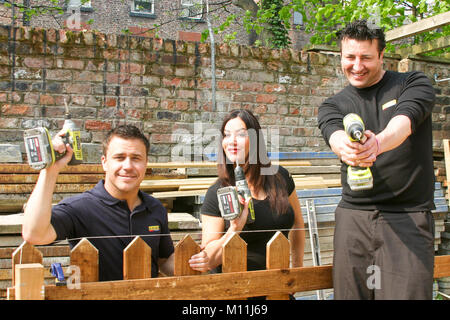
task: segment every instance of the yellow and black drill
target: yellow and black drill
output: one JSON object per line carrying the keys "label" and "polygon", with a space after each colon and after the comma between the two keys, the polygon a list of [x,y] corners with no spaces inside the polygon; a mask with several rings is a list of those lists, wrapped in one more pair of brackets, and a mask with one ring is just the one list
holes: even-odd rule
{"label": "yellow and black drill", "polygon": [[[39,170],[43,169],[53,164],[57,160],[61,158],[64,154],[60,154],[54,151],[49,132],[47,128],[43,127],[36,127],[38,128],[29,129],[24,131],[24,141],[29,165],[34,169]],[[83,160],[80,131],[76,126],[73,120],[72,122],[67,103],[66,108],[65,120],[63,128],[66,132],[64,136],[65,143],[69,143],[74,151],[72,157],[68,165],[74,165],[81,164]]]}
{"label": "yellow and black drill", "polygon": [[[365,190],[372,189],[373,185],[373,179],[372,174],[370,168],[356,167],[348,166],[347,173],[347,182],[351,190],[355,191],[360,190]],[[364,124],[362,120],[358,115],[354,113],[350,113],[345,116],[343,120],[344,128],[345,131],[351,141],[359,142],[363,144],[367,139],[364,134],[365,128]]]}

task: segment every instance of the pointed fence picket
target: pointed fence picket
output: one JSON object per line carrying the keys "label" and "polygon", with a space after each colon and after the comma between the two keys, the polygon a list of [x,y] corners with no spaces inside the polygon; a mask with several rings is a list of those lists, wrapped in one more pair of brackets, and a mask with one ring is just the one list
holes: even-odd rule
{"label": "pointed fence picket", "polygon": [[137,236],[124,250],[123,255],[123,280],[140,279],[151,278],[151,255],[152,251],[151,248],[141,237]]}

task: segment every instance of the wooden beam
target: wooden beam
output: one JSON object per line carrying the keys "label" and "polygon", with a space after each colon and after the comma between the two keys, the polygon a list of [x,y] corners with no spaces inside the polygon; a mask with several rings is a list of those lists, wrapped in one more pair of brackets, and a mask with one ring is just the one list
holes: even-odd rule
{"label": "wooden beam", "polygon": [[446,255],[444,256],[435,256],[434,271],[434,278],[437,279],[435,278],[449,277],[450,275],[450,255]]}
{"label": "wooden beam", "polygon": [[255,296],[266,296],[272,294],[285,294],[291,292],[307,291],[332,288],[332,266],[326,266],[254,271],[230,273],[212,274],[197,276],[169,277],[147,279],[89,283],[82,283],[80,290],[70,290],[64,287],[45,286],[45,298],[51,300],[115,300],[119,299],[168,300],[197,300],[232,299]]}
{"label": "wooden beam", "polygon": [[386,32],[386,37],[385,35],[386,42],[397,40],[408,37],[440,27],[450,24],[450,11],[443,13],[421,20],[417,22],[402,26]]}
{"label": "wooden beam", "polygon": [[[217,167],[217,162],[165,162],[157,163],[153,162],[147,164],[147,168],[213,168]],[[311,166],[311,162],[303,160],[285,160],[283,161],[271,161],[272,165],[291,166]]]}
{"label": "wooden beam", "polygon": [[449,47],[450,45],[450,36],[446,36],[444,37],[440,37],[440,38],[423,43],[415,45],[405,48],[401,48],[396,50],[396,53],[400,54],[403,58],[406,58],[409,54],[417,55],[438,50],[444,48]]}
{"label": "wooden beam", "polygon": [[[332,265],[325,266],[293,268],[217,274],[197,276],[171,277],[155,278],[140,280],[131,280],[82,283],[80,289],[72,290],[66,287],[57,287],[53,285],[45,286],[45,299],[54,300],[110,300],[125,299],[186,300],[229,299],[254,296],[259,296],[326,289],[332,288]],[[450,256],[435,256],[435,263],[434,278],[450,277]],[[15,299],[15,287],[8,288],[9,299]]]}
{"label": "wooden beam", "polygon": [[15,280],[14,285],[16,289],[15,294],[15,300],[44,300],[44,294],[43,290],[44,286],[44,268],[42,264],[34,263],[29,264],[20,264],[15,266]]}
{"label": "wooden beam", "polygon": [[[81,164],[74,166],[66,166],[60,173],[105,173],[101,164]],[[2,163],[0,166],[0,173],[33,173],[38,174],[40,170],[35,170],[31,168],[28,164],[20,163],[14,164],[10,164]]]}

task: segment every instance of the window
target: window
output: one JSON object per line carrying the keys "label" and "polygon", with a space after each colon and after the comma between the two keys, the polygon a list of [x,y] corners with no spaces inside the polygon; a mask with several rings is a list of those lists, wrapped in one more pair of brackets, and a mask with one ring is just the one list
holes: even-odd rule
{"label": "window", "polygon": [[293,19],[294,21],[294,25],[303,25],[303,16],[300,12],[294,11]]}
{"label": "window", "polygon": [[201,0],[181,0],[181,9],[180,18],[184,19],[201,20],[203,15],[203,1]]}
{"label": "window", "polygon": [[132,11],[137,12],[145,13],[154,14],[154,0],[136,0],[132,2],[134,2]]}
{"label": "window", "polygon": [[91,1],[75,0],[70,0],[65,3],[67,3],[67,7],[73,7],[80,8],[80,11],[88,12],[93,11]]}
{"label": "window", "polygon": [[156,15],[154,14],[155,10],[155,5],[154,0],[134,0],[131,5],[130,16],[136,17],[151,18],[156,18]]}

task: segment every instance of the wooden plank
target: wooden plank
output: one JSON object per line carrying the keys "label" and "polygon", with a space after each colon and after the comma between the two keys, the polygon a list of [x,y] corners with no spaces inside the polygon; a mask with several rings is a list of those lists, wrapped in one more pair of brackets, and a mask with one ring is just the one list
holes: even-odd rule
{"label": "wooden plank", "polygon": [[268,154],[271,160],[277,159],[284,160],[304,160],[309,159],[307,160],[314,159],[336,159],[338,158],[334,152],[328,151],[318,151],[320,152],[312,151],[302,151],[300,152],[268,152]]}
{"label": "wooden plank", "polygon": [[421,20],[417,22],[402,26],[386,32],[385,38],[387,43],[388,42],[408,37],[440,27],[450,24],[450,11],[443,13]]}
{"label": "wooden plank", "polygon": [[435,256],[434,271],[434,278],[437,279],[435,278],[449,277],[450,275],[450,255],[446,255],[444,256]]}
{"label": "wooden plank", "polygon": [[194,270],[190,267],[188,262],[192,255],[196,254],[200,252],[200,247],[192,238],[188,233],[175,247],[174,256],[174,276],[197,275],[201,272]]}
{"label": "wooden plank", "polygon": [[247,271],[247,243],[235,232],[232,237],[225,242],[222,247],[222,272],[236,272]]}
{"label": "wooden plank", "polygon": [[29,264],[20,264],[15,266],[15,280],[14,285],[16,289],[15,294],[15,300],[44,300],[44,294],[43,290],[44,284],[44,268],[41,264],[35,263]]}
{"label": "wooden plank", "polygon": [[413,45],[406,48],[402,48],[396,49],[396,53],[400,54],[401,56],[405,58],[409,55],[411,54],[416,55],[434,51],[445,48],[450,46],[450,36],[444,36],[439,38],[419,44]]}
{"label": "wooden plank", "polygon": [[[289,268],[290,260],[290,247],[289,240],[278,230],[273,237],[269,241],[266,245],[266,269],[284,269]],[[276,294],[267,296],[267,300],[289,300],[289,294]]]}
{"label": "wooden plank", "polygon": [[[168,168],[166,169],[175,168],[213,168],[217,167],[217,162],[166,162],[156,163],[148,163],[147,166],[149,168]],[[286,160],[284,161],[271,161],[272,165],[291,166],[310,166],[312,162],[303,160]]]}
{"label": "wooden plank", "polygon": [[99,277],[98,255],[98,251],[85,237],[71,250],[70,257],[70,263],[80,268],[81,279],[79,280],[82,282],[93,282],[98,281]]}
{"label": "wooden plank", "polygon": [[[105,173],[101,164],[81,164],[74,166],[67,166],[60,172],[63,173]],[[0,166],[0,173],[14,173],[18,174],[21,173],[35,173],[35,174],[39,173],[39,170],[35,170],[31,168],[28,164],[23,163],[17,164],[10,164],[2,163]]]}
{"label": "wooden plank", "polygon": [[45,286],[45,298],[51,300],[107,300],[140,299],[147,300],[151,299],[160,300],[200,300],[233,299],[242,297],[263,296],[275,294],[332,288],[332,266],[321,266],[319,267],[307,267],[297,268],[253,271],[204,275],[198,276],[169,277],[134,280],[87,283],[82,283],[80,290],[70,290],[64,287]]}
{"label": "wooden plank", "polygon": [[166,198],[183,197],[200,196],[204,196],[206,193],[206,189],[201,189],[203,190],[198,190],[178,191],[158,192],[153,192],[152,195],[154,197],[160,199]]}
{"label": "wooden plank", "polygon": [[36,247],[29,243],[24,241],[12,254],[11,260],[12,270],[12,283],[16,282],[15,281],[15,266],[19,264],[23,264],[36,263],[42,264],[43,260],[42,254]]}
{"label": "wooden plank", "polygon": [[[82,173],[78,174],[62,174],[58,175],[57,179],[57,183],[97,183],[99,180],[104,179],[104,174],[89,174]],[[35,184],[38,178],[39,174],[0,174],[0,184],[17,184],[21,183],[26,184]]]}
{"label": "wooden plank", "polygon": [[[105,177],[104,172],[103,174],[93,173],[81,173],[77,174],[59,174],[56,181],[58,184],[79,183],[96,183]],[[36,184],[39,174],[0,174],[0,184]],[[157,175],[150,175],[146,174],[144,178],[146,180],[169,180],[182,178],[186,178],[186,175],[177,175],[169,174],[165,175],[161,174]]]}
{"label": "wooden plank", "polygon": [[[278,293],[309,291],[332,288],[332,265],[325,266],[293,268],[219,274],[196,276],[153,278],[151,279],[85,283],[81,284],[81,288],[77,290],[71,290],[65,287],[57,287],[53,285],[45,286],[45,298],[51,300],[106,300],[143,299],[168,300],[231,299],[246,296],[261,296]],[[435,271],[434,278],[450,276],[450,266],[446,263],[450,256],[435,257]],[[9,293],[14,296],[14,288],[8,288]]]}
{"label": "wooden plank", "polygon": [[[56,184],[54,191],[56,193],[81,193],[88,190],[92,189],[96,184]],[[35,186],[34,184],[0,184],[0,193],[18,194],[22,194],[26,193],[27,194],[32,192]]]}
{"label": "wooden plank", "polygon": [[123,280],[140,279],[151,278],[151,248],[147,244],[141,237],[137,236],[124,250],[123,255]]}

